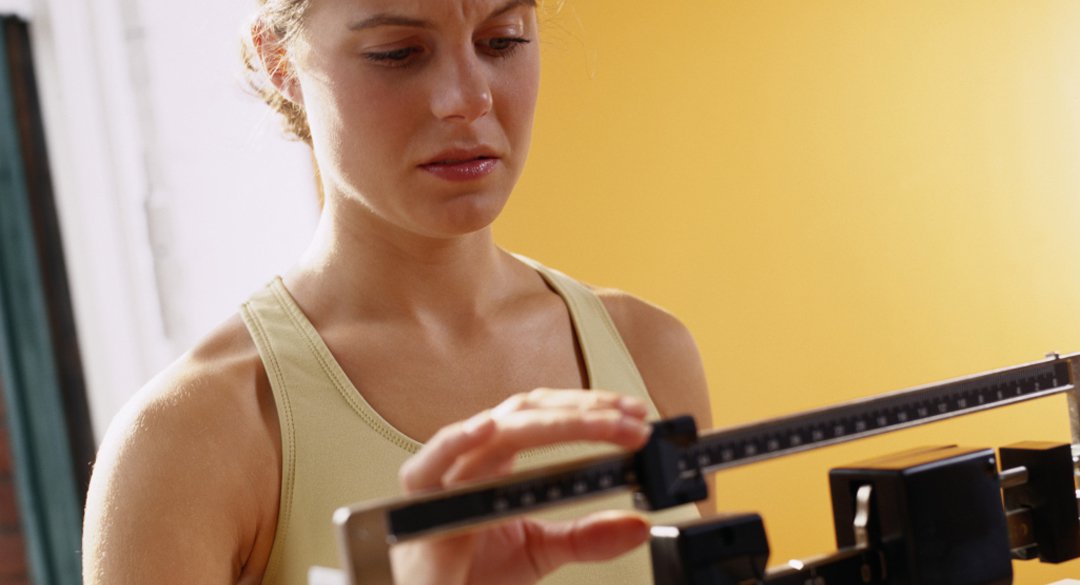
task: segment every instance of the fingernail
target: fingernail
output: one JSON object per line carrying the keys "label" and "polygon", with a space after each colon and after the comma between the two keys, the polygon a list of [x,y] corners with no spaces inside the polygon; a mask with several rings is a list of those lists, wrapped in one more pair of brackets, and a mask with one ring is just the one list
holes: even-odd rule
{"label": "fingernail", "polygon": [[631,433],[642,438],[647,438],[651,433],[651,425],[639,420],[630,418],[623,418],[621,424]]}
{"label": "fingernail", "polygon": [[619,401],[619,407],[621,410],[638,412],[643,411],[646,409],[644,401],[631,397],[622,397]]}
{"label": "fingernail", "polygon": [[463,432],[470,435],[474,435],[488,423],[492,420],[491,415],[489,411],[484,411],[466,420],[463,426]]}
{"label": "fingernail", "polygon": [[609,410],[589,411],[581,412],[581,417],[588,422],[602,422],[620,424],[623,419],[623,415],[619,412],[608,409]]}

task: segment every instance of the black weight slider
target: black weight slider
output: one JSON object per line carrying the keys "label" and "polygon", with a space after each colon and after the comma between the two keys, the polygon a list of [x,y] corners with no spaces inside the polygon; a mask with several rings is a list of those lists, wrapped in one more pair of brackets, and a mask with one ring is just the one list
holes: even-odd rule
{"label": "black weight slider", "polygon": [[698,439],[696,423],[691,416],[681,416],[653,423],[653,431],[647,444],[634,455],[634,469],[638,484],[634,502],[637,508],[648,511],[659,510],[706,499],[708,495],[707,486],[700,468],[694,464],[688,464],[687,451]]}

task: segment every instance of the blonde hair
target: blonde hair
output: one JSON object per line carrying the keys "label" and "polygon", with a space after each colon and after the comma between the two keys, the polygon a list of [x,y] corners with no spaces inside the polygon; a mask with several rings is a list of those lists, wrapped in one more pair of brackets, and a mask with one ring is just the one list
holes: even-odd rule
{"label": "blonde hair", "polygon": [[[289,44],[299,35],[310,0],[259,0],[259,8],[248,31],[243,34],[241,55],[245,68],[245,79],[250,88],[281,116],[284,130],[290,137],[311,144],[311,136],[304,108],[284,95],[272,81],[274,75],[281,73],[280,68],[287,67],[287,60],[284,56]],[[267,65],[261,57],[256,43],[273,43],[268,47],[263,47],[263,55],[271,51],[281,54],[282,58],[271,65],[276,70],[268,72]],[[285,76],[293,75],[291,71],[284,71]]]}

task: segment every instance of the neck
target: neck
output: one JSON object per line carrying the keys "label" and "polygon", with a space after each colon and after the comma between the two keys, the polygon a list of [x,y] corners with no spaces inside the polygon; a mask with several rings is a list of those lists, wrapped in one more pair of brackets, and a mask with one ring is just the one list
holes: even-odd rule
{"label": "neck", "polygon": [[325,208],[313,240],[297,267],[286,276],[286,284],[305,310],[320,313],[333,320],[363,314],[376,314],[382,317],[418,317],[434,314],[464,315],[479,314],[510,292],[510,270],[506,255],[495,246],[490,226],[469,234],[448,238],[430,237],[408,233],[377,218],[360,204],[338,204],[336,208]]}

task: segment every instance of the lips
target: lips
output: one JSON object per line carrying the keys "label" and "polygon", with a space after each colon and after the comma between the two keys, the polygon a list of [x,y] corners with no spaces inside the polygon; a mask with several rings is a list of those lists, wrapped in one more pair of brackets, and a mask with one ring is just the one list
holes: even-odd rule
{"label": "lips", "polygon": [[492,173],[499,166],[500,158],[493,153],[485,149],[467,149],[448,151],[438,154],[428,162],[420,164],[419,168],[441,179],[452,181],[471,181],[480,179]]}

